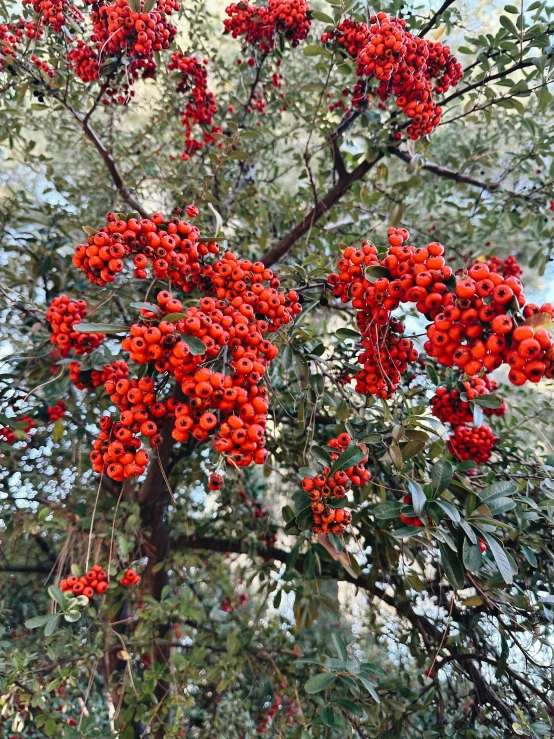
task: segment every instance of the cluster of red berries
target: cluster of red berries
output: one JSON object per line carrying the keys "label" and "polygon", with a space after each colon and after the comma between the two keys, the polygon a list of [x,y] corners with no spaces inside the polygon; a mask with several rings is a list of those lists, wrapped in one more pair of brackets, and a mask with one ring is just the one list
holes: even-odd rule
{"label": "cluster of red berries", "polygon": [[45,25],[50,25],[57,34],[62,31],[63,27],[67,22],[64,14],[68,9],[68,0],[23,0],[23,6],[31,5],[40,18],[40,22]]}
{"label": "cluster of red berries", "polygon": [[86,301],[81,299],[74,301],[64,294],[53,299],[46,313],[46,318],[51,326],[51,342],[56,345],[62,357],[67,357],[71,350],[80,355],[91,353],[103,342],[105,334],[84,333],[74,330],[74,326],[82,322],[88,313]]}
{"label": "cluster of red berries", "polygon": [[28,416],[22,416],[22,417],[14,419],[14,423],[19,423],[26,422],[23,427],[15,429],[10,426],[6,426],[0,427],[0,442],[12,445],[21,439],[17,436],[19,431],[22,435],[27,435],[30,430],[36,426],[36,422]]}
{"label": "cluster of red berries", "polygon": [[92,390],[103,385],[109,380],[115,381],[129,377],[129,368],[125,361],[118,360],[106,365],[101,370],[91,369],[93,370],[83,369],[79,362],[71,362],[69,366],[70,380],[78,390]]}
{"label": "cluster of red berries", "polygon": [[[384,398],[390,397],[396,389],[408,362],[417,359],[418,354],[411,341],[403,337],[404,325],[391,317],[391,312],[398,308],[401,303],[414,302],[419,311],[425,314],[431,314],[441,306],[443,297],[448,291],[446,283],[452,276],[452,269],[444,263],[444,247],[435,242],[420,250],[406,244],[410,234],[406,229],[390,228],[388,234],[389,248],[385,257],[379,261],[376,247],[368,243],[362,244],[361,249],[347,246],[337,264],[338,271],[327,278],[335,296],[345,303],[351,301],[354,308],[358,308],[357,323],[362,335],[362,344],[365,350],[358,359],[363,368],[356,376],[359,392],[371,393]],[[372,284],[366,275],[366,268],[372,266],[386,269],[390,277],[380,276]]]}
{"label": "cluster of red berries", "polygon": [[[486,376],[482,377],[473,377],[457,383],[459,387],[454,387],[450,390],[444,386],[439,386],[431,400],[432,413],[444,423],[449,423],[453,426],[470,423],[474,420],[470,401],[477,397],[487,395],[498,387],[497,383]],[[508,411],[504,400],[501,405],[497,408],[482,408],[485,415],[503,416]],[[462,392],[468,400],[462,400]]]}
{"label": "cluster of red berries", "polygon": [[149,415],[138,410],[138,416],[136,421],[133,412],[127,412],[126,420],[130,420],[130,425],[126,426],[121,420],[115,423],[110,416],[102,416],[99,421],[100,432],[93,445],[93,450],[90,455],[93,471],[101,474],[105,473],[114,480],[120,481],[143,474],[149,461],[149,455],[141,446],[141,442],[135,434],[140,433],[141,425],[149,420]]}
{"label": "cluster of red berries", "polygon": [[483,424],[478,428],[463,424],[454,426],[453,431],[448,440],[448,450],[454,456],[463,461],[472,460],[479,464],[487,462],[490,458],[495,445],[498,439],[489,427]]}
{"label": "cluster of red berries", "polygon": [[83,595],[91,600],[95,593],[101,595],[105,593],[108,587],[108,574],[104,571],[100,565],[96,564],[84,575],[80,577],[72,575],[61,581],[60,588],[63,592],[69,592],[76,596]]}
{"label": "cluster of red berries", "polygon": [[40,26],[36,23],[20,18],[18,22],[14,23],[0,24],[0,72],[3,69],[6,56],[14,56],[18,51],[18,45],[25,36],[28,39],[37,39],[41,37],[43,32]]}
{"label": "cluster of red berries", "polygon": [[70,67],[74,69],[75,73],[83,82],[87,83],[92,82],[98,79],[101,65],[97,50],[80,39],[78,39],[76,47],[68,51],[67,56]]}
{"label": "cluster of red berries", "polygon": [[43,61],[37,56],[33,53],[31,56],[31,62],[36,68],[41,70],[47,76],[52,79],[55,77],[55,70],[47,62]]}
{"label": "cluster of red berries", "polygon": [[455,290],[444,295],[442,310],[434,315],[432,324],[427,329],[428,340],[425,344],[426,352],[440,363],[447,366],[456,366],[472,377],[484,369],[489,373],[506,361],[512,368],[508,376],[513,385],[522,385],[528,380],[536,383],[549,374],[547,357],[552,345],[552,338],[546,329],[535,330],[530,325],[517,326],[519,308],[525,306],[524,317],[528,314],[532,315],[534,310],[552,315],[552,305],[546,304],[539,309],[536,305],[526,306],[521,283],[518,278],[511,276],[505,278],[498,273],[490,271],[486,263],[474,263],[456,284]]}
{"label": "cluster of red berries", "polygon": [[514,255],[510,255],[504,261],[495,256],[490,257],[487,262],[490,272],[496,272],[500,273],[505,277],[509,277],[511,276],[519,278],[523,275],[523,271],[516,258]]}
{"label": "cluster of red berries", "polygon": [[154,53],[169,48],[177,32],[176,26],[168,22],[166,15],[179,10],[179,4],[174,0],[168,0],[162,3],[158,1],[158,9],[147,12],[135,12],[125,0],[116,0],[113,4],[106,5],[101,2],[94,2],[91,16],[93,25],[93,33],[92,38],[101,54],[120,56],[129,56],[135,58],[151,59]]}
{"label": "cluster of red berries", "polygon": [[186,105],[179,113],[182,124],[185,130],[185,153],[181,159],[187,159],[195,152],[216,141],[217,135],[223,130],[218,126],[213,126],[207,130],[203,130],[202,139],[195,138],[193,131],[195,124],[202,127],[211,126],[214,116],[217,112],[217,107],[214,94],[208,90],[207,85],[208,76],[206,67],[209,60],[204,59],[202,63],[195,57],[184,56],[180,51],[174,51],[167,69],[171,70],[178,70],[182,75],[176,90],[186,96]]}
{"label": "cluster of red berries", "polygon": [[363,48],[367,45],[370,35],[370,29],[365,23],[354,21],[350,19],[344,19],[336,28],[333,32],[326,32],[322,34],[321,39],[322,43],[333,43],[345,50],[350,57],[357,58]]}
{"label": "cluster of red berries", "polygon": [[[363,466],[369,458],[365,457],[361,462],[354,466],[345,470],[340,470],[331,475],[329,467],[324,467],[323,472],[312,477],[308,476],[302,479],[302,488],[308,494],[313,515],[312,532],[317,533],[325,533],[342,534],[351,522],[352,518],[349,510],[330,506],[329,501],[343,500],[351,486],[356,487],[367,483],[371,476],[370,472]],[[329,441],[327,446],[338,451],[329,455],[333,463],[348,447],[352,441],[352,437],[345,432]]]}
{"label": "cluster of red berries", "polygon": [[[114,281],[117,276],[125,267],[125,259],[132,255],[135,278],[146,279],[148,263],[152,265],[154,277],[161,280],[169,279],[170,283],[188,293],[201,284],[202,276],[202,262],[205,256],[216,253],[218,249],[217,244],[198,242],[199,230],[187,221],[180,220],[177,216],[167,221],[161,213],[156,213],[150,218],[117,218],[113,212],[106,216],[109,225],[104,226],[96,233],[88,237],[88,243],[76,245],[72,264],[85,273],[90,281],[101,286]],[[196,208],[189,206],[187,214],[195,212]]]}
{"label": "cluster of red berries", "polygon": [[380,13],[370,18],[370,26],[347,19],[341,22],[335,31],[324,33],[321,40],[325,43],[332,42],[357,61],[357,75],[361,78],[353,90],[352,101],[354,105],[367,104],[367,80],[374,78],[379,82],[377,93],[383,107],[386,100],[392,96],[396,99],[396,104],[412,122],[407,129],[408,136],[414,140],[430,133],[439,124],[442,112],[435,102],[435,96],[444,94],[461,80],[463,73],[461,65],[451,54],[449,47],[414,36],[406,29],[406,21]]}
{"label": "cluster of red berries", "polygon": [[59,400],[56,404],[52,406],[47,408],[48,421],[55,422],[60,419],[64,417],[67,409],[66,405],[63,400]]}
{"label": "cluster of red berries", "polygon": [[242,0],[238,3],[233,3],[226,8],[225,12],[229,17],[224,20],[225,32],[231,34],[233,38],[244,37],[245,44],[249,44],[259,47],[262,52],[267,53],[275,48],[277,34],[281,34],[285,38],[295,47],[303,40],[307,38],[311,23],[308,16],[310,8],[306,0],[269,0],[267,8],[253,6]]}
{"label": "cluster of red berries", "polygon": [[141,580],[141,577],[137,574],[135,570],[131,568],[126,570],[123,578],[120,580],[120,584],[125,587],[138,584]]}

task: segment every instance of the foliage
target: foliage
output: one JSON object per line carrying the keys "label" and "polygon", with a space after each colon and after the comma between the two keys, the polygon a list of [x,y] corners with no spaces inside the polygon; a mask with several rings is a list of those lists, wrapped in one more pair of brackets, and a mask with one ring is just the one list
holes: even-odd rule
{"label": "foliage", "polygon": [[[449,43],[465,71],[460,83],[435,95],[443,117],[429,137],[407,139],[408,113],[356,71],[356,60],[338,41],[343,21],[370,22],[365,7],[357,2],[269,3],[268,9],[242,3],[227,14],[220,4],[118,1],[110,19],[148,12],[158,34],[156,50],[136,35],[103,28],[104,3],[8,3],[0,27],[0,137],[2,142],[0,444],[2,559],[0,566],[0,722],[2,736],[119,737],[466,737],[549,736],[552,728],[553,510],[552,381],[513,386],[504,367],[479,384],[421,351],[427,324],[436,317],[402,302],[390,333],[407,332],[422,355],[402,373],[397,391],[381,398],[354,389],[362,330],[351,303],[336,300],[328,280],[347,245],[376,244],[366,277],[372,283],[391,274],[382,265],[388,228],[407,227],[418,248],[439,240],[453,272],[513,254],[523,266],[525,292],[539,305],[554,297],[543,286],[552,272],[554,175],[552,119],[552,8],[540,2],[466,9],[449,0],[437,11],[394,1],[378,9],[402,18],[422,49],[428,41]],[[183,314],[199,303],[200,292],[152,274],[156,267],[124,264],[112,283],[94,284],[73,264],[74,246],[94,239],[111,211],[128,221],[161,211],[169,219],[175,212],[198,227],[198,241],[220,246],[201,263],[212,263],[227,251],[274,269],[283,292],[299,295],[303,310],[294,321],[270,329],[278,353],[254,387],[266,387],[270,407],[265,432],[266,463],[241,467],[197,437],[175,442],[171,412],[145,472],[125,478],[93,471],[90,458],[102,414],[116,416],[115,401],[103,383],[120,379],[124,360],[133,378],[154,377],[159,395],[182,403],[179,380],[122,350],[122,339],[138,321],[174,323],[194,358],[205,359],[206,343],[183,327]],[[346,495],[328,507],[347,512],[348,529],[313,531],[312,480],[344,472]],[[87,301],[71,348],[60,353],[50,340],[52,311],[63,295]],[[472,434],[490,424],[488,459],[464,459],[452,444],[450,403]],[[98,562],[111,579],[90,597],[73,595],[67,583]],[[169,288],[182,306],[163,315],[155,297]],[[532,329],[552,331],[543,311]],[[449,398],[439,421],[437,390]],[[297,26],[286,26],[291,5],[298,9]],[[514,322],[534,324],[511,305]],[[215,358],[228,373],[226,349]],[[355,466],[372,472],[363,485]],[[351,100],[363,84],[361,105]],[[352,437],[337,451],[338,436]]]}

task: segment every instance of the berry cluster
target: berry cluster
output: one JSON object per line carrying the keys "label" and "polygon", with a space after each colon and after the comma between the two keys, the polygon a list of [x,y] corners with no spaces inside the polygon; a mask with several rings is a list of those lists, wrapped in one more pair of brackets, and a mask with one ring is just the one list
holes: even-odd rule
{"label": "berry cluster", "polygon": [[28,416],[23,416],[14,420],[14,423],[19,425],[18,429],[7,426],[0,427],[0,442],[12,445],[21,440],[21,436],[27,436],[30,430],[36,426],[36,422]]}
{"label": "berry cluster", "polygon": [[125,587],[138,584],[140,582],[141,578],[134,569],[130,568],[126,570],[123,578],[120,580],[120,584]]}
{"label": "berry cluster", "polygon": [[56,404],[52,406],[47,408],[47,413],[49,422],[55,422],[60,419],[64,417],[67,409],[66,405],[63,400],[59,400]]}
{"label": "berry cluster", "polygon": [[135,12],[125,0],[115,0],[114,4],[106,5],[101,2],[94,2],[91,16],[93,25],[92,40],[103,55],[126,56],[138,59],[152,59],[154,53],[169,48],[177,32],[176,26],[168,22],[166,15],[179,9],[179,4],[174,1],[158,2],[158,9],[146,12]]}
{"label": "berry cluster", "polygon": [[115,381],[129,377],[129,369],[126,362],[118,360],[106,365],[101,370],[91,369],[93,370],[83,369],[79,362],[71,362],[69,366],[70,380],[78,390],[92,390],[103,385],[109,380]]}
{"label": "berry cluster", "polygon": [[93,333],[84,333],[74,330],[74,326],[82,322],[88,313],[86,300],[80,300],[72,301],[67,295],[61,295],[53,299],[46,313],[46,318],[51,326],[51,342],[56,345],[62,357],[67,357],[72,348],[77,355],[92,353],[103,341],[106,335]]}
{"label": "berry cluster", "polygon": [[[360,463],[345,470],[340,470],[331,475],[329,467],[323,467],[323,474],[317,474],[313,477],[308,476],[303,478],[302,483],[303,490],[308,493],[311,502],[310,506],[313,513],[313,521],[312,532],[317,533],[325,533],[342,534],[351,522],[352,518],[349,510],[329,505],[329,501],[343,500],[351,486],[355,487],[366,484],[372,475],[363,465],[368,461],[366,456]],[[330,440],[327,446],[338,451],[329,454],[333,463],[348,447],[352,441],[351,436],[345,432]]]}
{"label": "berry cluster", "polygon": [[129,217],[117,219],[114,213],[110,213],[105,217],[109,224],[104,226],[95,234],[88,237],[88,243],[76,245],[72,264],[85,273],[90,281],[101,286],[114,281],[125,266],[124,260],[132,255],[135,278],[144,279],[148,276],[147,267],[151,263],[154,277],[161,280],[169,279],[171,284],[188,293],[200,284],[201,276],[201,262],[206,255],[216,253],[219,247],[213,243],[198,243],[199,229],[188,222],[175,217],[166,222],[162,213],[155,213],[150,219]]}
{"label": "berry cluster", "polygon": [[[405,20],[387,16],[383,11],[370,18],[370,26],[347,19],[341,22],[335,31],[323,34],[322,39],[324,43],[332,42],[357,61],[356,72],[360,79],[352,93],[352,101],[354,105],[368,104],[368,81],[374,78],[378,81],[377,93],[381,101],[380,108],[391,97],[396,98],[396,104],[411,121],[407,129],[408,136],[414,140],[432,132],[440,122],[442,112],[435,102],[435,96],[444,94],[461,80],[463,74],[461,65],[451,54],[449,47],[414,36],[407,30]],[[397,138],[401,138],[401,133],[397,132]]]}
{"label": "berry cluster", "polygon": [[75,72],[75,73],[83,82],[87,83],[92,82],[98,79],[101,66],[97,50],[80,39],[78,39],[76,47],[70,50],[67,54],[69,65]]}
{"label": "berry cluster", "polygon": [[68,0],[23,0],[23,6],[32,5],[33,9],[39,16],[41,24],[50,25],[54,31],[58,33],[62,31],[64,25],[66,25],[66,19],[64,14],[68,9]]}
{"label": "berry cluster", "polygon": [[490,257],[487,262],[490,272],[496,272],[500,273],[505,277],[509,277],[511,276],[519,278],[523,275],[523,271],[515,256],[509,255],[504,261],[495,256]]}
{"label": "berry cluster", "polygon": [[95,593],[101,595],[105,593],[108,587],[108,574],[103,570],[101,566],[96,564],[83,576],[79,577],[72,575],[61,581],[60,588],[63,592],[69,592],[76,596],[83,595],[89,599],[93,597]]}
{"label": "berry cluster", "polygon": [[449,452],[454,456],[463,461],[472,460],[479,464],[487,462],[490,458],[495,445],[498,439],[489,427],[483,424],[478,428],[463,424],[454,426],[453,433],[449,436],[448,445]]}
{"label": "berry cluster", "polygon": [[[483,369],[489,373],[506,361],[512,368],[509,378],[513,384],[520,385],[529,380],[537,383],[545,375],[547,368],[545,356],[552,344],[552,338],[545,329],[536,331],[529,326],[517,326],[519,308],[525,306],[525,299],[519,279],[512,276],[504,278],[498,273],[490,271],[486,263],[474,263],[458,281],[453,292],[447,293],[444,297],[442,310],[434,315],[432,324],[427,329],[428,341],[424,344],[427,353],[443,365],[460,367],[470,377],[479,373]],[[546,305],[538,310],[549,314],[553,307]],[[533,306],[526,306],[527,313],[533,310]]]}
{"label": "berry cluster", "polygon": [[185,153],[182,158],[187,159],[195,152],[218,140],[215,134],[221,133],[222,128],[216,126],[203,131],[202,140],[194,137],[193,130],[195,125],[210,126],[217,111],[217,107],[214,94],[207,89],[207,58],[202,63],[195,57],[184,56],[180,51],[174,51],[168,66],[169,71],[178,70],[182,76],[176,90],[186,96],[186,104],[184,109],[179,112],[182,124],[185,130]]}
{"label": "berry cluster", "polygon": [[[454,387],[450,390],[444,386],[439,386],[431,400],[432,413],[444,423],[449,423],[454,426],[464,424],[471,423],[473,419],[473,414],[470,401],[477,397],[486,395],[498,387],[497,382],[490,380],[486,375],[482,377],[473,377],[457,383],[458,387]],[[484,414],[500,416],[505,415],[507,408],[505,401],[502,401],[502,405],[497,408],[483,408]],[[462,393],[466,396],[467,400],[462,399]]]}
{"label": "berry cluster", "polygon": [[230,33],[233,38],[244,37],[244,42],[260,48],[263,53],[268,53],[275,48],[277,34],[281,34],[286,39],[295,47],[303,40],[307,38],[311,24],[308,15],[310,9],[306,0],[269,0],[267,8],[253,6],[243,0],[238,3],[233,3],[226,8],[225,12],[229,17],[224,20],[225,33]]}
{"label": "berry cluster", "polygon": [[28,39],[39,39],[43,33],[39,24],[25,20],[21,17],[17,23],[0,24],[0,72],[3,69],[6,56],[14,56],[18,51],[18,45],[25,36]]}
{"label": "berry cluster", "polygon": [[148,413],[138,411],[137,420],[133,411],[128,411],[125,419],[131,422],[127,427],[121,420],[115,423],[110,416],[102,416],[99,421],[100,432],[93,445],[93,450],[90,455],[93,471],[101,474],[106,473],[114,480],[120,481],[143,474],[149,461],[148,453],[141,446],[141,442],[135,434],[140,433],[141,425],[149,419]]}
{"label": "berry cluster", "polygon": [[354,21],[350,19],[344,19],[336,28],[333,32],[326,32],[322,34],[321,39],[322,43],[334,43],[340,48],[344,49],[349,56],[353,58],[357,58],[363,48],[367,45],[370,35],[370,31],[366,23]]}

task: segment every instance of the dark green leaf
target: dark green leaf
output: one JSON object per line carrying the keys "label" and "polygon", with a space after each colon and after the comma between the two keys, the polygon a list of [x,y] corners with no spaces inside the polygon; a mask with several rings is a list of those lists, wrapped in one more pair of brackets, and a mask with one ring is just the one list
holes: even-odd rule
{"label": "dark green leaf", "polygon": [[441,560],[447,579],[454,588],[460,589],[464,587],[464,569],[456,553],[440,542],[439,547]]}
{"label": "dark green leaf", "polygon": [[308,694],[316,694],[328,688],[335,680],[335,674],[328,672],[326,673],[320,673],[310,678],[305,684],[304,688]]}

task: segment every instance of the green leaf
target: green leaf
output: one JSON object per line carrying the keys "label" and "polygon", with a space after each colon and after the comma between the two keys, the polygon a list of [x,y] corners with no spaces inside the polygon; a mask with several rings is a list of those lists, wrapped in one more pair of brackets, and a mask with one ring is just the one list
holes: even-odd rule
{"label": "green leaf", "polygon": [[417,516],[421,516],[424,512],[426,506],[427,500],[425,493],[420,485],[415,480],[408,479],[408,488],[409,492],[412,497],[412,505]]}
{"label": "green leaf", "polygon": [[485,532],[483,532],[483,536],[493,556],[501,575],[505,582],[509,585],[513,583],[513,574],[509,559],[502,545],[498,542],[496,538]]}
{"label": "green leaf", "polygon": [[301,467],[298,469],[298,473],[302,478],[306,477],[310,477],[311,478],[315,477],[317,473],[313,468],[309,467]]}
{"label": "green leaf", "polygon": [[64,592],[60,590],[57,586],[51,585],[48,589],[49,594],[62,608],[66,606],[67,602],[67,598]]}
{"label": "green leaf", "polygon": [[[157,305],[144,302],[132,302],[129,306],[139,310],[143,309],[159,314],[160,312]],[[166,320],[166,317],[164,317],[160,320]],[[184,314],[178,314],[183,316],[184,318]],[[167,314],[170,315],[176,315],[174,314]]]}
{"label": "green leaf", "polygon": [[381,702],[379,697],[371,681],[363,676],[359,675],[355,677],[357,677],[364,686],[368,692],[378,704]]}
{"label": "green leaf", "polygon": [[457,508],[451,503],[447,501],[440,499],[436,499],[433,504],[441,508],[447,515],[450,519],[456,523],[459,523],[461,519],[460,514]]}
{"label": "green leaf", "polygon": [[496,497],[504,497],[516,493],[519,486],[510,480],[500,480],[488,485],[480,491],[478,495],[481,500],[487,500],[488,505],[488,499]]}
{"label": "green leaf", "polygon": [[45,636],[48,637],[54,632],[57,626],[59,617],[60,617],[61,613],[58,613],[51,615],[48,621],[45,626],[44,633]]}
{"label": "green leaf", "polygon": [[64,613],[64,619],[68,622],[74,622],[78,621],[81,617],[81,611],[71,609]]}
{"label": "green leaf", "polygon": [[453,474],[452,464],[447,460],[441,459],[434,464],[431,473],[431,482],[433,490],[437,495],[441,493],[448,488],[452,480]]}
{"label": "green leaf", "polygon": [[194,356],[199,356],[205,354],[207,350],[206,344],[199,338],[195,336],[183,336],[182,339],[187,345],[191,354]]}
{"label": "green leaf", "polygon": [[308,694],[316,694],[328,688],[335,680],[335,674],[328,672],[326,673],[320,673],[310,678],[305,684],[304,688]]}
{"label": "green leaf", "polygon": [[456,553],[444,544],[440,543],[439,548],[441,560],[447,579],[454,588],[460,589],[464,587],[464,569]]}
{"label": "green leaf", "polygon": [[83,333],[115,334],[120,333],[126,333],[128,330],[127,326],[123,325],[96,323],[81,323],[74,325],[73,330]]}
{"label": "green leaf", "polygon": [[330,455],[328,451],[317,445],[311,446],[311,452],[312,456],[325,466],[330,467],[332,463]]}
{"label": "green leaf", "polygon": [[306,56],[325,56],[330,57],[331,53],[324,47],[320,45],[308,45],[303,48],[303,54]]}
{"label": "green leaf", "polygon": [[404,461],[411,459],[424,450],[426,446],[426,440],[422,439],[411,439],[402,447],[401,451],[402,457]]}
{"label": "green leaf", "polygon": [[331,466],[329,475],[331,476],[338,471],[348,469],[360,463],[368,455],[356,444],[352,444],[345,450]]}
{"label": "green leaf", "polygon": [[473,421],[476,428],[480,428],[483,425],[484,417],[483,411],[479,405],[473,405]]}
{"label": "green leaf", "polygon": [[518,38],[520,34],[517,28],[511,19],[504,15],[501,15],[499,19],[500,24],[514,37]]}
{"label": "green leaf", "polygon": [[309,549],[304,560],[303,570],[303,574],[306,579],[309,579],[313,578],[315,571],[315,554],[313,549]]}
{"label": "green leaf", "polygon": [[39,628],[43,626],[51,620],[51,614],[46,614],[44,615],[38,615],[29,619],[25,623],[25,628],[32,629]]}
{"label": "green leaf", "polygon": [[376,519],[383,520],[393,519],[398,517],[404,505],[401,501],[388,501],[376,505],[373,510],[373,513]]}
{"label": "green leaf", "polygon": [[169,313],[165,315],[160,319],[162,322],[173,323],[177,322],[186,318],[186,314],[181,312],[177,312],[173,313]]}
{"label": "green leaf", "polygon": [[464,538],[463,547],[463,562],[466,569],[477,575],[482,565],[482,554],[478,545],[474,545],[470,543],[469,539]]}
{"label": "green leaf", "polygon": [[480,396],[474,398],[472,402],[482,407],[495,409],[501,407],[503,401],[500,397],[492,394]]}
{"label": "green leaf", "polygon": [[333,632],[331,637],[337,653],[338,657],[346,663],[348,659],[348,656],[345,642],[340,635],[335,632]]}
{"label": "green leaf", "polygon": [[311,10],[311,17],[316,20],[318,20],[327,24],[334,26],[335,22],[333,18],[325,13],[317,10]]}
{"label": "green leaf", "polygon": [[398,470],[402,469],[404,463],[402,454],[400,448],[396,445],[392,444],[389,448],[389,454],[395,466]]}

